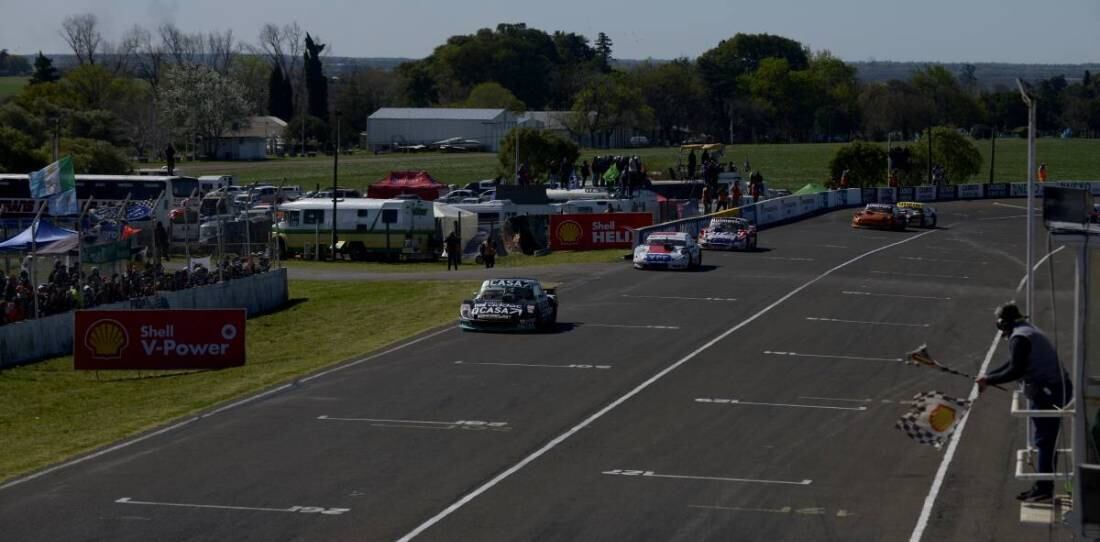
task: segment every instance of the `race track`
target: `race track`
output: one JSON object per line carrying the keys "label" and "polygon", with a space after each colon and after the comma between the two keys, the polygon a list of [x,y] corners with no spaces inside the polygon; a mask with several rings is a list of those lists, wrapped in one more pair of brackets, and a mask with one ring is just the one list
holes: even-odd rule
{"label": "race track", "polygon": [[[0,532],[5,540],[256,540],[495,540],[667,540],[858,541],[921,540],[1047,540],[1048,530],[1020,526],[1015,495],[1027,485],[1012,478],[1014,450],[1023,447],[1023,422],[1009,417],[1008,394],[990,390],[977,402],[938,491],[929,494],[946,452],[915,444],[892,426],[914,394],[934,389],[963,398],[972,391],[968,380],[900,363],[905,352],[925,341],[936,358],[970,373],[1006,357],[1004,345],[994,345],[992,309],[1014,296],[1023,274],[1023,215],[1017,200],[939,203],[941,229],[888,232],[849,229],[848,210],[761,232],[759,253],[704,253],[705,270],[690,273],[640,272],[628,267],[562,285],[559,330],[543,335],[468,334],[451,328],[434,332],[388,352],[113,450],[0,489]],[[1052,258],[1060,331],[1068,332],[1072,303],[1071,255],[1063,251]],[[1053,323],[1046,266],[1037,275],[1038,324]],[[1068,360],[1069,342],[1063,332],[1062,356]]]}

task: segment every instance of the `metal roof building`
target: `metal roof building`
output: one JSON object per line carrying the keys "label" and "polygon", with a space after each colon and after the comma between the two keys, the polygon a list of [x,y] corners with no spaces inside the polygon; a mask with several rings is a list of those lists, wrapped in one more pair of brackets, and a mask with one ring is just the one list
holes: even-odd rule
{"label": "metal roof building", "polygon": [[455,137],[478,140],[489,150],[498,152],[501,140],[516,123],[515,115],[504,109],[426,108],[392,108],[386,107],[378,110],[367,118],[367,142],[371,150],[390,148],[396,145],[414,145],[427,144]]}

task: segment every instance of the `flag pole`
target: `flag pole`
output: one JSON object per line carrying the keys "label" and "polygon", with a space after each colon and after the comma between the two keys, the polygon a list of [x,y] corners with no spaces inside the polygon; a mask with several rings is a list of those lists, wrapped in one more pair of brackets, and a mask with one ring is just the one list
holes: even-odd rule
{"label": "flag pole", "polygon": [[42,213],[46,209],[47,203],[44,199],[36,213],[32,226],[31,261],[32,294],[34,297],[34,307],[35,319],[39,319],[40,313],[37,279],[37,260],[36,255],[37,245],[36,241],[38,228]]}
{"label": "flag pole", "polygon": [[[188,277],[192,271],[191,266],[190,239],[190,229],[188,213],[189,212],[189,208],[192,204],[191,201],[196,195],[198,191],[198,188],[194,188],[188,199],[187,204],[183,206],[184,211],[185,241],[185,255],[187,264]],[[200,201],[200,210],[201,208],[201,199]]]}
{"label": "flag pole", "polygon": [[83,230],[82,226],[83,220],[95,197],[89,194],[89,199],[87,200],[82,208],[77,220],[76,229],[78,236],[77,250],[78,254],[78,283],[82,294],[85,283],[82,262],[83,255],[82,250],[82,244]]}

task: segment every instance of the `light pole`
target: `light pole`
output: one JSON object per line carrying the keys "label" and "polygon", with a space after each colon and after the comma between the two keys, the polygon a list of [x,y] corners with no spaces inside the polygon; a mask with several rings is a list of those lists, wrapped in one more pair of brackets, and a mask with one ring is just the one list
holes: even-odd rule
{"label": "light pole", "polygon": [[336,262],[337,228],[337,200],[338,159],[340,147],[340,123],[341,111],[334,111],[336,138],[334,144],[334,152],[333,173],[332,198],[333,207],[331,231],[331,244],[332,260]]}
{"label": "light pole", "polygon": [[1033,316],[1034,284],[1034,206],[1035,142],[1035,131],[1037,99],[1028,86],[1022,80],[1017,79],[1017,85],[1020,91],[1023,102],[1028,106],[1028,153],[1027,178],[1026,259],[1026,271],[1025,310],[1028,316]]}

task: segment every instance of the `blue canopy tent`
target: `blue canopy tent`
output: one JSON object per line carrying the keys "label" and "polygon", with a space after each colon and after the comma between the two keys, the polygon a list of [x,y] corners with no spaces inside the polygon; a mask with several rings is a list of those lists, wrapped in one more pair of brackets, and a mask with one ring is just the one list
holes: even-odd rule
{"label": "blue canopy tent", "polygon": [[32,243],[32,226],[11,238],[0,243],[0,251],[7,252],[28,252],[32,250],[32,244],[41,249],[52,243],[77,238],[77,232],[59,227],[48,221],[40,220],[38,230],[34,237],[34,242]]}

